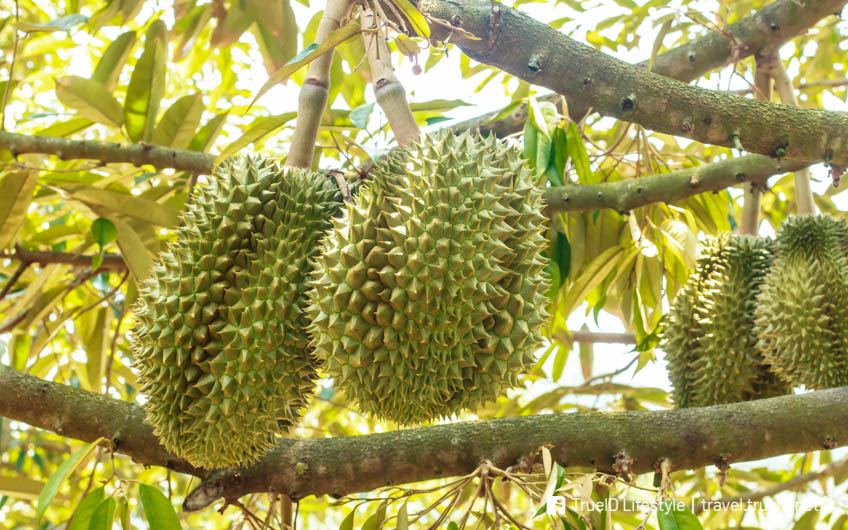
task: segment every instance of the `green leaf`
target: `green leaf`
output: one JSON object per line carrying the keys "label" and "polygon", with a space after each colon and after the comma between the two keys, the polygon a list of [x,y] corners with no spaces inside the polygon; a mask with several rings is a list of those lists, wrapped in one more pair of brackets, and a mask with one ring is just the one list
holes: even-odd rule
{"label": "green leaf", "polygon": [[660,530],[704,530],[697,518],[682,502],[675,501],[673,502],[665,502],[661,503],[657,510],[658,525]]}
{"label": "green leaf", "polygon": [[67,136],[85,129],[93,125],[93,122],[84,118],[74,118],[69,120],[57,122],[43,129],[36,131],[36,135],[63,137]]}
{"label": "green leaf", "polygon": [[164,93],[166,80],[167,49],[164,34],[166,30],[163,21],[158,20],[151,25],[147,34],[143,53],[137,62],[133,70],[128,88],[124,105],[124,113],[127,133],[132,142],[149,141],[158,111],[159,105]]}
{"label": "green leaf", "polygon": [[129,31],[117,37],[107,48],[101,57],[92,75],[91,79],[102,83],[106,88],[110,90],[114,89],[122,69],[129,56],[137,37],[135,31]]}
{"label": "green leaf", "polygon": [[76,13],[63,16],[45,24],[21,23],[18,25],[18,29],[25,32],[38,32],[43,31],[47,32],[64,31],[68,31],[75,26],[88,21],[88,17]]}
{"label": "green leaf", "polygon": [[452,521],[448,524],[447,529],[448,530],[459,530],[458,524],[456,522]]}
{"label": "green leaf", "polygon": [[113,211],[118,214],[125,215],[163,227],[176,227],[179,223],[179,211],[151,200],[125,193],[83,185],[68,185],[63,187],[70,193],[72,198],[90,206],[100,206]]}
{"label": "green leaf", "polygon": [[170,501],[157,489],[151,486],[144,484],[139,484],[139,492],[145,515],[151,530],[169,530],[182,529],[177,515]]}
{"label": "green leaf", "polygon": [[529,162],[531,167],[536,168],[537,166],[537,148],[539,133],[537,129],[533,125],[530,120],[526,120],[525,122],[523,138],[523,152],[524,156]]}
{"label": "green leaf", "polygon": [[[37,499],[44,486],[44,482],[39,480],[29,478],[22,476],[6,476],[0,475],[0,495],[7,496],[23,500],[30,501]],[[0,356],[5,348],[0,342]],[[3,424],[0,420],[0,433],[3,433]],[[0,454],[4,450],[0,445]]]}
{"label": "green leaf", "polygon": [[551,160],[557,179],[557,183],[550,182],[555,185],[563,185],[565,167],[569,156],[568,151],[567,136],[565,130],[561,127],[556,127],[553,133],[552,144],[552,155]]}
{"label": "green leaf", "polygon": [[341,524],[338,530],[353,530],[353,526],[355,519],[355,510],[352,510],[345,518]]}
{"label": "green leaf", "polygon": [[95,510],[104,498],[104,488],[102,487],[94,490],[87,495],[80,503],[77,507],[72,517],[71,522],[67,530],[85,530],[89,528],[89,524],[91,520]]}
{"label": "green leaf", "polygon": [[109,497],[97,506],[91,516],[91,519],[87,530],[111,530],[117,505],[117,503],[114,497]]}
{"label": "green leaf", "polygon": [[[359,34],[361,30],[357,23],[350,23],[329,33],[323,42],[316,46],[309,52],[304,55],[305,49],[297,55],[286,65],[272,74],[263,86],[259,90],[251,103],[251,106],[263,95],[274,86],[286,79],[302,67],[342,43]],[[311,44],[306,48],[310,48]]]}
{"label": "green leaf", "polygon": [[71,76],[56,79],[56,96],[66,106],[77,111],[79,116],[98,123],[115,127],[119,127],[123,122],[123,118],[120,104],[113,96],[106,86],[97,81],[76,76]]}
{"label": "green leaf", "polygon": [[368,119],[374,108],[374,102],[365,104],[359,106],[350,111],[349,118],[351,122],[358,128],[365,129],[368,123]]}
{"label": "green leaf", "polygon": [[167,109],[159,121],[152,135],[152,143],[181,149],[188,147],[199,124],[203,110],[203,102],[200,94],[196,93],[179,98]]}
{"label": "green leaf", "polygon": [[397,515],[397,519],[396,530],[408,530],[409,526],[408,517],[408,506],[407,508],[408,501],[403,504],[399,510]]}
{"label": "green leaf", "polygon": [[[578,346],[581,370],[584,380],[590,379],[592,375],[593,364],[594,360],[593,349],[593,345],[590,343],[579,342]],[[588,330],[588,326],[584,324],[580,330]]]}
{"label": "green leaf", "polygon": [[37,180],[37,173],[33,171],[12,171],[7,173],[0,178],[0,187],[3,191],[0,195],[0,249],[5,249],[14,242],[21,227],[24,223],[28,209],[33,197],[33,193]]}
{"label": "green leaf", "polygon": [[572,160],[580,183],[593,183],[593,177],[588,156],[579,131],[574,123],[570,122],[566,133],[568,154]]}
{"label": "green leaf", "polygon": [[258,117],[254,121],[244,132],[241,137],[226,147],[217,157],[216,163],[225,159],[235,154],[250,143],[255,142],[276,131],[292,119],[296,117],[297,112],[290,112],[274,116]]}
{"label": "green leaf", "polygon": [[91,223],[91,232],[94,238],[94,240],[101,248],[117,240],[117,230],[112,222],[105,218],[100,217]]}
{"label": "green leaf", "polygon": [[130,513],[129,504],[126,498],[122,498],[119,502],[118,511],[119,520],[121,524],[122,530],[132,530],[130,519]]}
{"label": "green leaf", "polygon": [[206,151],[210,145],[214,142],[222,129],[228,115],[229,111],[227,111],[217,115],[208,121],[194,136],[189,147],[190,150],[199,151]]}
{"label": "green leaf", "polygon": [[79,450],[64,461],[53,473],[48,480],[40,494],[37,503],[37,524],[40,524],[43,516],[46,510],[54,498],[61,484],[94,449],[104,438],[100,437]]}
{"label": "green leaf", "polygon": [[471,106],[471,104],[459,99],[450,100],[442,99],[437,99],[433,100],[420,102],[414,102],[409,104],[410,110],[414,112],[423,112],[427,111],[432,112],[445,112],[461,106]]}
{"label": "green leaf", "polygon": [[387,505],[385,501],[381,503],[376,512],[367,519],[361,528],[364,530],[379,530],[382,526],[385,520],[385,517]]}
{"label": "green leaf", "polygon": [[416,34],[418,36],[429,40],[430,33],[429,24],[422,14],[407,0],[391,0],[400,10],[408,20],[412,26],[412,29]]}

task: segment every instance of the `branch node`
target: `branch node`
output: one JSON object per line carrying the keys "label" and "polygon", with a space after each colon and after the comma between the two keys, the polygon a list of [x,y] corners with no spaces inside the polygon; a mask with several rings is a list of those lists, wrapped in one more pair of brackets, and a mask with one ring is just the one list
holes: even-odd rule
{"label": "branch node", "polygon": [[631,473],[631,466],[635,463],[635,459],[630,457],[625,451],[620,451],[614,456],[615,460],[612,466],[613,470],[626,482],[631,482],[630,471]]}
{"label": "branch node", "polygon": [[824,448],[828,450],[838,447],[838,445],[834,437],[830,436],[828,436],[824,439],[823,446]]}

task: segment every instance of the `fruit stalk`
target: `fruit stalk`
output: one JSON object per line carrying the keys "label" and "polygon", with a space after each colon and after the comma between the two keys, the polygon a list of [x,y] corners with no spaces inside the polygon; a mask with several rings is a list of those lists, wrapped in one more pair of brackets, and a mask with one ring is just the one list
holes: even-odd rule
{"label": "fruit stalk", "polygon": [[[756,235],[758,231],[759,221],[759,215],[761,207],[761,191],[754,183],[746,183],[744,187],[743,206],[741,214],[740,234]],[[772,55],[765,59],[759,59],[756,66],[754,82],[755,94],[758,100],[769,101],[772,99],[772,79],[769,72],[769,68],[764,61],[768,61],[770,67],[770,62],[776,58]]]}
{"label": "fruit stalk", "polygon": [[369,63],[376,100],[386,115],[399,147],[404,147],[419,139],[420,133],[406,98],[405,90],[393,72],[390,53],[384,34],[371,8],[364,8],[361,14],[361,22],[366,53]]}
{"label": "fruit stalk", "polygon": [[[330,50],[310,63],[307,75],[300,92],[298,102],[298,110],[296,126],[286,164],[290,166],[309,169],[313,164],[314,149],[322,116],[328,102],[330,78],[330,68],[333,60],[334,50]],[[321,42],[334,30],[338,29],[342,21],[348,13],[350,6],[350,0],[328,0],[316,33],[316,42]]]}

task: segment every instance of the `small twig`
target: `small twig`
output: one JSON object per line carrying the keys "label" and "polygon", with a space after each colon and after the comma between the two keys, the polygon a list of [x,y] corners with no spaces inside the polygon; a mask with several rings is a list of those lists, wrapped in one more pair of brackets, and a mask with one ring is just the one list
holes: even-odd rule
{"label": "small twig", "polygon": [[[12,252],[0,252],[0,259],[9,259],[21,262],[27,264],[37,263],[43,265],[52,263],[65,264],[77,267],[90,267],[92,263],[93,255],[85,255],[57,252],[29,251],[19,248]],[[120,254],[104,254],[102,262],[98,270],[100,271],[109,270],[127,270],[126,264]]]}
{"label": "small twig", "polygon": [[8,294],[19,279],[29,266],[31,262],[22,262],[20,265],[9,279],[3,289],[0,293],[0,301],[2,301]]}
{"label": "small twig", "polygon": [[19,31],[18,27],[19,21],[19,0],[15,0],[15,20],[14,35],[12,57],[9,69],[9,79],[5,88],[2,105],[2,109],[0,109],[0,131],[5,131],[5,114],[10,94],[14,81],[14,72],[19,42]]}

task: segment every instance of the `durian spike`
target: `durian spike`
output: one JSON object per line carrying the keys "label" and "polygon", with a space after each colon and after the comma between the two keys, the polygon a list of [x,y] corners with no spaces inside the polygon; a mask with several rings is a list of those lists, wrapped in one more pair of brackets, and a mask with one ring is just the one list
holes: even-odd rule
{"label": "durian spike", "polygon": [[382,28],[373,12],[369,7],[365,7],[361,14],[361,22],[366,53],[369,63],[376,100],[386,115],[399,147],[405,147],[420,139],[420,131],[407,101],[405,91],[402,85],[393,73],[390,54]]}
{"label": "durian spike", "polygon": [[[314,149],[321,118],[327,104],[330,79],[330,69],[335,50],[331,50],[311,62],[299,95],[296,127],[286,162],[288,166],[310,169],[313,163]],[[317,30],[315,40],[320,43],[334,30],[339,28],[343,19],[347,16],[351,5],[350,0],[328,0]]]}

